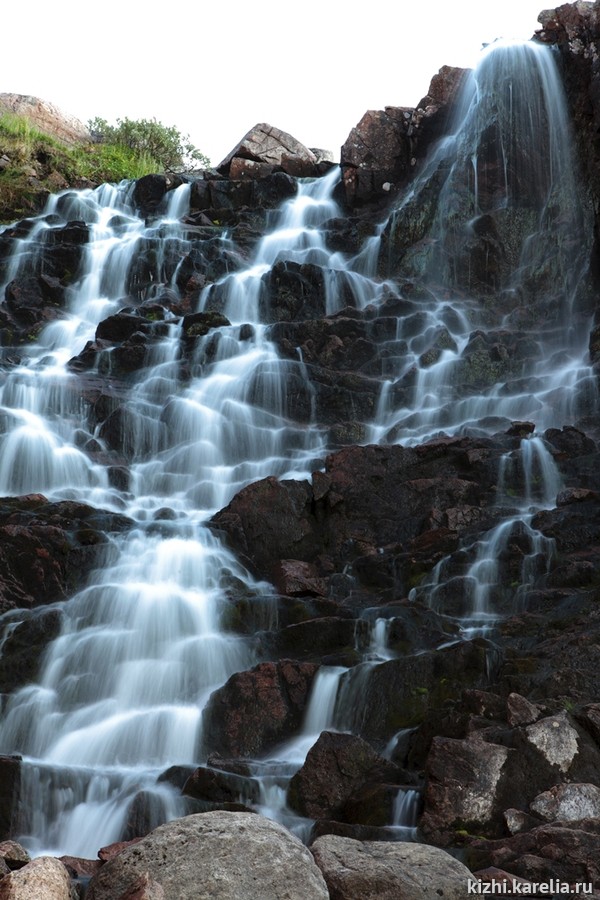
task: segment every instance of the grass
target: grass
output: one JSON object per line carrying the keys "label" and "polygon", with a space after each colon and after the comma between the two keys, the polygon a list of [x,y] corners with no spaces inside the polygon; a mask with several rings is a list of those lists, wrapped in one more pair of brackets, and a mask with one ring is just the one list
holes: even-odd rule
{"label": "grass", "polygon": [[160,165],[147,154],[137,152],[123,145],[84,143],[69,147],[35,128],[25,117],[9,113],[0,114],[0,157],[7,157],[9,162],[0,169],[0,224],[39,212],[48,193],[67,186],[79,186],[83,183],[119,182],[124,179],[135,179],[160,170]]}

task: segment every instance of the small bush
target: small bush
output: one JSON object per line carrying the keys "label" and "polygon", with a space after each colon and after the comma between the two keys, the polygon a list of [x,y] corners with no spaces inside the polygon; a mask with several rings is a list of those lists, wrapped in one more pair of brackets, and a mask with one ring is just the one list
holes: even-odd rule
{"label": "small bush", "polygon": [[210,165],[209,159],[196,147],[191,143],[188,136],[183,136],[174,126],[168,127],[154,119],[131,120],[127,118],[117,120],[117,125],[111,125],[104,119],[97,117],[87,123],[94,137],[100,144],[110,144],[129,149],[155,162],[155,169],[167,171],[185,171]]}

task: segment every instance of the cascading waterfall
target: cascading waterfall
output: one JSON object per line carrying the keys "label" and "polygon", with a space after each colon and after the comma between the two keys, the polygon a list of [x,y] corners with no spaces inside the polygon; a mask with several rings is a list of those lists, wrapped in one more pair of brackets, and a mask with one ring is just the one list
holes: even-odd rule
{"label": "cascading waterfall", "polygon": [[[98,845],[120,837],[131,799],[142,790],[158,796],[157,822],[182,811],[166,785],[156,786],[156,774],[172,763],[197,760],[201,743],[201,711],[211,692],[233,673],[253,664],[251,642],[224,633],[219,625],[224,583],[235,577],[265,597],[272,589],[256,583],[201,522],[246,483],[270,474],[302,476],[313,467],[323,448],[319,430],[296,427],[286,419],[284,376],[289,363],[280,362],[257,317],[262,275],[282,256],[325,255],[319,225],[337,210],[330,200],[333,178],[305,185],[283,211],[281,224],[259,244],[250,269],[224,279],[227,312],[235,324],[219,329],[217,350],[208,366],[201,361],[206,341],[199,341],[197,374],[187,386],[177,384],[176,347],[179,328],[174,324],[146,361],[148,368],[122,404],[135,432],[129,436],[134,456],[128,492],[109,487],[105,472],[75,446],[75,431],[82,428],[83,410],[69,407],[71,376],[64,365],[91,336],[98,321],[118,308],[139,243],[185,242],[185,230],[173,217],[181,214],[186,192],[178,189],[160,221],[147,226],[136,216],[124,188],[64,195],[52,201],[47,216],[58,217],[61,209],[90,223],[91,233],[79,280],[72,286],[67,322],[51,329],[52,353],[48,354],[49,335],[43,331],[29,361],[6,378],[2,395],[8,423],[0,449],[0,474],[6,494],[43,491],[52,498],[76,497],[128,512],[139,524],[114,550],[115,559],[64,607],[65,623],[61,634],[49,647],[39,681],[11,696],[0,730],[2,750],[25,755],[24,794],[38,798],[22,824],[25,840],[33,849],[94,855]],[[156,254],[156,283],[173,283],[166,252]],[[167,503],[174,514],[159,532],[150,527]],[[19,265],[35,265],[35,248],[18,247]],[[110,372],[110,351],[104,352],[99,364]]]}
{"label": "cascading waterfall", "polygon": [[[499,431],[510,420],[530,419],[539,429],[575,420],[595,398],[584,351],[585,324],[578,308],[586,216],[578,203],[561,88],[548,50],[528,45],[490,48],[464,90],[455,130],[436,150],[395,214],[352,260],[328,249],[323,226],[342,214],[332,198],[337,173],[304,185],[279,213],[275,228],[260,241],[248,265],[202,291],[200,310],[217,310],[230,320],[197,341],[188,382],[181,383],[177,356],[181,326],[174,316],[163,323],[162,338],[151,347],[138,378],[120,403],[132,459],[128,489],[114,487],[105,466],[84,451],[85,440],[103,441],[90,431],[68,362],[93,337],[98,323],[121,308],[140,254],[151,259],[153,290],[176,290],[178,264],[191,243],[179,219],[187,210],[189,186],[176,189],[155,221],[146,224],[134,210],[130,185],[57,195],[26,236],[17,239],[4,281],[38,270],[45,242],[67,222],[84,222],[90,229],[80,268],[69,289],[66,316],[43,329],[23,364],[6,373],[1,389],[0,492],[8,496],[41,491],[53,500],[72,498],[129,515],[136,522],[128,536],[114,540],[105,565],[76,596],[63,605],[63,630],[48,648],[39,679],[8,698],[0,730],[0,752],[24,754],[22,840],[35,851],[94,856],[99,846],[121,838],[129,807],[140,792],[151,795],[152,824],[182,813],[181,800],[155,777],[173,764],[200,761],[202,709],[211,692],[231,675],[255,662],[253,641],[224,632],[220,621],[227,581],[236,579],[268,604],[272,588],[255,580],[203,523],[245,484],[268,475],[303,478],[322,465],[326,437],[314,422],[295,423],[288,408],[285,383],[293,374],[311,391],[302,360],[280,360],[264,326],[264,278],[279,261],[322,266],[326,285],[326,314],[335,314],[349,302],[360,308],[402,295],[402,284],[374,278],[378,241],[401,226],[403,211],[423,200],[433,184],[442,187],[426,235],[402,260],[407,278],[421,281],[409,314],[399,317],[370,439],[414,444],[439,433]],[[535,434],[502,463],[497,525],[456,558],[446,557],[412,595],[461,621],[464,637],[485,633],[497,616],[496,599],[506,590],[501,560],[515,534],[527,550],[510,597],[521,603],[528,585],[545,565],[552,548],[530,525],[535,511],[553,504],[560,482],[544,443]],[[276,751],[281,767],[262,779],[260,810],[285,818],[285,784],[323,728],[348,728],[360,720],[360,695],[374,667],[393,656],[386,643],[387,620],[374,609],[366,662],[353,668],[323,667],[317,677],[304,726],[297,739]],[[541,316],[547,291],[547,320],[525,324],[521,354],[505,365],[499,330],[515,327],[529,302]],[[410,830],[415,822],[416,792],[399,791],[395,824]],[[512,251],[510,272],[493,252],[501,238]],[[97,363],[102,373],[111,373],[113,351],[103,350]],[[6,615],[6,629],[14,628],[22,611]],[[511,310],[502,321],[495,316],[496,305]],[[487,349],[492,331],[498,365]]]}
{"label": "cascading waterfall", "polygon": [[[396,232],[401,235],[405,212],[420,204],[431,210],[429,226],[418,243],[405,251],[402,267],[409,278],[418,277],[428,287],[419,306],[422,327],[414,334],[414,315],[399,323],[398,337],[407,341],[409,353],[394,385],[389,384],[383,393],[371,438],[416,443],[443,431],[500,430],[504,422],[530,419],[541,429],[582,416],[597,402],[596,382],[587,361],[588,318],[579,312],[590,230],[579,191],[563,89],[550,51],[532,42],[524,44],[493,44],[488,47],[475,71],[467,78],[456,110],[454,132],[439,143],[385,228],[392,243]],[[506,328],[519,330],[518,339],[506,347]],[[432,183],[440,192],[431,200]],[[394,398],[404,384],[400,403]],[[509,310],[499,318],[497,309]]]}

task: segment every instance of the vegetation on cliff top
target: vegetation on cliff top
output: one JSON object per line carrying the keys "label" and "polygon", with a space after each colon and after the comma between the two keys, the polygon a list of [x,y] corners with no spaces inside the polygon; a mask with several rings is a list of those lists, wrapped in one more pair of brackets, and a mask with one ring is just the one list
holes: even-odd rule
{"label": "vegetation on cliff top", "polygon": [[0,116],[0,222],[9,222],[38,212],[48,194],[70,187],[81,187],[142,177],[147,174],[209,164],[209,160],[174,128],[169,128],[154,120],[118,120],[117,126],[111,126],[99,118],[90,123],[95,132],[96,141],[69,146],[33,127],[25,116],[6,113]]}

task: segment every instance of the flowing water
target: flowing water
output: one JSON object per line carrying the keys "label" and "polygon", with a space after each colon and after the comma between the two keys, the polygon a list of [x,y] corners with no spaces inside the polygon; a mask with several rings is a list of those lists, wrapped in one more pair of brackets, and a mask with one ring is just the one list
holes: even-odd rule
{"label": "flowing water", "polygon": [[[77,380],[66,364],[94,337],[97,324],[123,306],[137,258],[151,248],[153,289],[143,299],[177,289],[177,267],[193,241],[180,219],[187,212],[189,186],[172,191],[158,219],[147,225],[134,210],[130,184],[54,196],[27,236],[16,241],[4,281],[38,271],[44,246],[69,221],[87,222],[90,232],[80,271],[69,289],[67,315],[44,328],[21,365],[5,371],[1,388],[0,491],[4,496],[40,492],[54,500],[71,498],[130,515],[135,525],[126,536],[112,539],[105,565],[62,609],[64,626],[44,658],[40,679],[9,697],[0,727],[0,752],[24,755],[22,841],[35,851],[94,856],[99,846],[122,837],[134,797],[144,794],[151,825],[183,813],[182,800],[155,776],[173,764],[201,761],[203,706],[213,690],[257,660],[252,639],[228,634],[221,625],[226,585],[237,578],[268,609],[272,588],[255,580],[203,523],[245,484],[268,475],[301,478],[323,465],[325,434],[314,422],[294,422],[285,389],[291,373],[312,392],[303,361],[280,360],[263,321],[265,276],[279,260],[319,265],[325,273],[327,314],[336,313],[350,298],[358,309],[401,295],[406,279],[421,284],[416,313],[398,317],[395,346],[406,346],[404,355],[393,354],[369,439],[413,444],[440,433],[495,431],[511,420],[530,419],[538,430],[574,422],[598,401],[584,351],[589,328],[578,307],[588,235],[585,211],[579,203],[561,88],[549,51],[532,45],[490,48],[465,86],[452,135],[441,142],[392,217],[352,260],[328,249],[323,225],[342,214],[331,197],[338,174],[300,185],[297,197],[282,207],[273,228],[258,244],[248,264],[202,292],[199,309],[211,309],[216,295],[229,322],[198,340],[189,381],[181,382],[178,354],[181,322],[168,318],[135,383],[120,399],[133,461],[127,490],[116,488],[103,464],[85,451],[86,441],[103,442],[90,432]],[[449,556],[413,595],[460,621],[464,636],[486,633],[495,620],[504,589],[502,559],[516,533],[528,548],[510,602],[524,602],[527,586],[547,565],[553,548],[531,526],[533,511],[553,504],[560,482],[544,442],[536,434],[502,463],[497,526],[462,550],[462,568]],[[390,621],[371,610],[364,662],[351,670],[323,667],[316,679],[305,723],[299,737],[278,750],[268,778],[261,767],[261,809],[286,820],[285,784],[323,728],[343,728],[360,717],[360,689],[373,667],[394,656],[386,641]],[[400,282],[375,277],[379,241],[403,227],[407,211],[426,201],[433,184],[438,192],[423,239],[405,254]],[[548,315],[519,331],[523,352],[505,364],[499,331],[516,330],[529,298],[539,312],[546,290]],[[413,829],[418,799],[414,791],[399,791],[393,825]],[[481,246],[487,247],[494,284],[481,284]],[[510,270],[493,254],[501,238],[510,249]],[[99,371],[111,375],[111,350],[100,353]],[[7,630],[27,614],[16,611],[5,616]],[[232,245],[222,237],[223,255]],[[510,311],[498,319],[496,306]]]}

